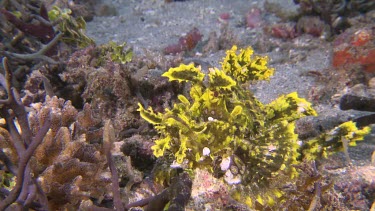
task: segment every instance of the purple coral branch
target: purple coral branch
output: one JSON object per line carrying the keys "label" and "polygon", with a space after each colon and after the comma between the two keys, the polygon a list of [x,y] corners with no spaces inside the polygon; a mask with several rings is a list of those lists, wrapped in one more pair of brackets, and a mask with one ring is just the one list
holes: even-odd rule
{"label": "purple coral branch", "polygon": [[37,188],[35,184],[30,184],[27,191],[25,191],[25,193],[29,193],[30,194],[26,195],[26,198],[23,204],[24,204],[25,207],[27,207],[31,205],[34,200],[37,196]]}
{"label": "purple coral branch", "polygon": [[[18,122],[22,129],[22,139],[19,138],[20,135],[14,125],[12,119],[13,119],[11,115],[7,115],[8,111],[3,112],[9,126],[14,127],[11,135],[17,137],[16,142],[22,142],[19,140],[23,140],[27,145],[30,144],[28,140],[33,136],[30,129],[26,111],[24,106],[20,100],[18,92],[11,86],[12,76],[12,72],[9,68],[8,59],[4,56],[2,63],[5,70],[5,77],[0,78],[0,82],[6,90],[8,94],[8,98],[6,100],[0,101],[0,104],[4,104],[11,108],[14,112],[17,117]],[[25,148],[22,143],[15,143],[17,149],[17,153],[22,153]]]}
{"label": "purple coral branch", "polygon": [[105,123],[103,135],[103,146],[104,150],[111,173],[111,177],[112,185],[113,195],[115,210],[124,210],[124,207],[121,200],[119,180],[119,178],[117,170],[112,158],[111,153],[112,144],[115,138],[115,134],[113,126],[110,120],[107,120]]}
{"label": "purple coral branch", "polygon": [[23,154],[24,150],[25,152],[25,147],[23,143],[22,142],[22,138],[20,134],[19,134],[15,125],[13,121],[13,119],[8,112],[7,108],[5,106],[0,109],[0,112],[3,117],[4,117],[7,123],[9,133],[12,138],[12,141],[17,152],[17,154]]}
{"label": "purple coral branch", "polygon": [[40,15],[45,21],[40,21],[40,23],[39,24],[27,23],[22,21],[10,12],[2,8],[1,7],[0,12],[4,15],[6,19],[14,25],[20,30],[26,34],[33,36],[40,39],[43,43],[47,43],[53,39],[55,35],[55,34],[54,30],[51,24],[45,24],[46,21],[49,22],[48,18],[47,11],[44,5],[42,5],[40,9]]}
{"label": "purple coral branch", "polygon": [[44,210],[48,210],[48,200],[46,195],[42,189],[42,188],[38,182],[37,183],[35,177],[34,180],[34,184],[36,185],[38,194],[38,198],[40,203],[40,207],[44,208]]}
{"label": "purple coral branch", "polygon": [[29,194],[29,186],[31,178],[31,174],[30,167],[27,165],[24,171],[24,176],[22,186],[22,188],[17,198],[16,202],[19,204],[24,204],[26,199]]}
{"label": "purple coral branch", "polygon": [[124,207],[121,200],[119,185],[119,178],[115,165],[111,156],[111,155],[110,151],[106,153],[107,159],[112,176],[111,178],[112,182],[114,203],[116,210],[124,210]]}
{"label": "purple coral branch", "polygon": [[163,209],[170,199],[169,198],[170,192],[170,188],[166,188],[168,189],[165,189],[160,193],[154,196],[149,197],[135,202],[129,203],[129,204],[125,206],[125,210],[129,210],[134,207],[143,207],[147,205],[148,207],[144,210],[148,211],[157,210],[163,210]]}
{"label": "purple coral branch", "polygon": [[0,151],[0,160],[3,161],[3,162],[7,168],[11,173],[15,175],[16,173],[16,168],[11,161],[7,156],[1,149]]}
{"label": "purple coral branch", "polygon": [[9,70],[8,60],[5,56],[2,61],[2,64],[5,70],[5,77],[2,75],[0,75],[0,81],[1,85],[5,88],[8,93],[8,98],[5,100],[0,100],[0,104],[8,104],[13,101],[13,97],[14,97],[11,93],[11,89],[12,89],[11,85],[12,75],[12,71]]}
{"label": "purple coral branch", "polygon": [[[12,74],[12,73],[9,69],[8,63],[8,59],[4,56],[2,63],[5,70],[5,78],[4,76],[0,74],[0,81],[1,85],[5,88],[8,94],[8,98],[4,100],[0,100],[0,104],[6,105],[2,107],[1,108],[0,112],[2,115],[6,120],[13,143],[16,149],[18,154],[23,154],[24,150],[25,152],[25,147],[22,141],[22,138],[17,129],[13,121],[13,117],[9,114],[8,107],[12,107],[16,106],[15,103],[15,98],[14,93],[11,86]],[[20,110],[18,108],[15,112]],[[21,117],[21,121],[23,120]],[[27,133],[27,131],[24,132]]]}
{"label": "purple coral branch", "polygon": [[[11,86],[12,75],[9,69],[6,56],[3,60],[3,65],[7,76],[0,76],[0,82],[4,87],[8,94],[8,98],[0,102],[3,105],[0,111],[5,118],[8,126],[8,130],[12,138],[13,143],[17,151],[19,158],[18,166],[16,172],[17,179],[16,180],[16,184],[4,200],[0,202],[0,210],[4,210],[11,204],[15,202],[19,197],[21,202],[25,200],[29,193],[29,187],[31,178],[30,171],[28,164],[30,159],[41,142],[42,142],[50,127],[51,121],[49,117],[34,137],[32,135],[29,125],[25,108],[20,101],[17,92]],[[19,133],[14,123],[14,117],[16,117],[22,131],[22,134]],[[9,109],[13,110],[14,114],[10,115]]]}
{"label": "purple coral branch", "polygon": [[162,192],[155,196],[151,198],[145,211],[162,210],[163,210],[167,203],[170,201],[171,197],[171,190],[170,186],[169,188],[163,190]]}
{"label": "purple coral branch", "polygon": [[15,186],[9,194],[4,200],[0,202],[0,210],[4,210],[11,204],[16,201],[23,188],[27,188],[26,184],[24,183],[25,175],[25,171],[28,165],[28,163],[31,157],[36,149],[43,140],[44,137],[47,133],[50,127],[51,122],[49,117],[42,127],[38,132],[34,138],[33,137],[31,143],[27,149],[24,154],[18,155],[20,156],[18,168],[17,173],[16,185]]}
{"label": "purple coral branch", "polygon": [[43,45],[41,49],[37,52],[28,54],[22,54],[14,53],[6,51],[4,53],[9,56],[12,57],[23,60],[42,60],[52,64],[58,64],[58,62],[47,56],[46,55],[52,48],[56,46],[57,43],[63,35],[62,33],[58,33],[48,44]]}

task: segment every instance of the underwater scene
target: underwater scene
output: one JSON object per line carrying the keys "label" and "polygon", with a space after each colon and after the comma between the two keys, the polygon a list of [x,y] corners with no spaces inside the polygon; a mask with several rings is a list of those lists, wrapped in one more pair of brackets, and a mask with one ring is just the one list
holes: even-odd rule
{"label": "underwater scene", "polygon": [[375,210],[375,1],[370,0],[76,0],[0,0],[0,211],[20,210],[51,211],[57,210],[128,211],[244,211],[263,210],[268,211]]}

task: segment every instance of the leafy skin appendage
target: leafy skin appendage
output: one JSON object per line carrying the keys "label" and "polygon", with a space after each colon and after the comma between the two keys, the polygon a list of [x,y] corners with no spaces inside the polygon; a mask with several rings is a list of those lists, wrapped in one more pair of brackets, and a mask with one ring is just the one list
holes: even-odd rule
{"label": "leafy skin appendage", "polygon": [[[298,137],[295,131],[295,121],[306,116],[317,116],[316,112],[306,100],[298,97],[296,92],[281,96],[269,104],[264,104],[257,100],[244,84],[260,80],[269,80],[275,70],[267,67],[267,57],[254,56],[252,48],[246,48],[238,53],[235,45],[227,54],[222,64],[222,69],[214,68],[208,70],[208,74],[202,72],[201,67],[196,67],[192,64],[187,65],[183,64],[166,72],[162,75],[171,81],[190,82],[190,96],[178,95],[179,101],[170,109],[165,109],[164,113],[154,113],[152,109],[144,109],[140,103],[138,110],[145,120],[154,125],[160,136],[152,148],[155,156],[173,157],[174,162],[182,165],[189,169],[200,168],[205,168],[214,173],[215,169],[220,169],[220,160],[231,159],[231,173],[240,177],[240,183],[250,189],[247,196],[240,199],[251,206],[255,203],[273,205],[281,197],[282,193],[275,184],[285,182],[285,178],[291,179],[298,177],[298,172],[294,165],[300,162],[301,150],[306,157],[316,158],[325,152],[303,148],[298,143]],[[338,137],[346,137],[351,145],[368,133],[368,130],[359,130],[352,123],[343,124],[333,136]],[[312,149],[322,142],[323,137],[310,142]],[[324,146],[326,150],[329,146]]]}

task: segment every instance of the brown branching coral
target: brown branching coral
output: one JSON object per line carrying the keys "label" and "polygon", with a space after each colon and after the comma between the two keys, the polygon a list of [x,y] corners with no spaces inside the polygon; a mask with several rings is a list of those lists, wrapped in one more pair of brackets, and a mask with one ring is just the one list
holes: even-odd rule
{"label": "brown branching coral", "polygon": [[106,164],[107,162],[103,147],[97,143],[91,143],[89,142],[101,138],[102,133],[100,128],[97,129],[99,121],[92,118],[90,108],[88,104],[84,106],[84,110],[79,112],[72,106],[70,102],[56,97],[47,97],[46,102],[32,105],[36,110],[29,113],[30,125],[34,126],[33,130],[37,129],[45,120],[45,110],[51,110],[51,128],[36,151],[35,155],[31,161],[31,167],[33,174],[37,177],[42,189],[49,199],[49,207],[52,208],[62,207],[73,208],[77,206],[81,201],[90,197],[98,199],[103,197],[104,193],[108,192],[109,176]]}
{"label": "brown branching coral", "polygon": [[0,129],[1,162],[6,166],[6,170],[17,177],[16,183],[10,192],[5,189],[0,190],[1,196],[0,211],[10,206],[13,210],[19,207],[28,207],[39,210],[49,209],[53,210],[62,209],[77,209],[82,202],[86,203],[91,199],[101,200],[105,193],[110,193],[109,186],[111,182],[107,161],[110,145],[105,148],[100,144],[103,134],[101,127],[101,121],[93,118],[90,106],[86,104],[82,111],[78,112],[71,103],[55,96],[51,97],[47,96],[44,103],[31,104],[31,108],[25,109],[17,93],[11,85],[12,74],[7,65],[6,57],[3,62],[6,76],[0,75],[1,85],[6,89],[8,98],[0,101],[0,115],[6,119],[6,127]]}

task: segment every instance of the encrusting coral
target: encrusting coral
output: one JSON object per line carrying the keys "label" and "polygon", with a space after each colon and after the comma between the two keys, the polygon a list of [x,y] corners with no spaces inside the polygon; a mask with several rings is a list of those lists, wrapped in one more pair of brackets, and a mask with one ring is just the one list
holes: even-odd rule
{"label": "encrusting coral", "polygon": [[[300,163],[304,155],[317,155],[308,157],[313,159],[326,155],[322,152],[330,147],[314,148],[304,148],[302,155],[295,128],[295,121],[305,116],[318,114],[305,99],[299,98],[296,92],[281,96],[269,104],[264,104],[257,100],[246,87],[247,83],[262,80],[268,80],[275,70],[267,67],[267,58],[255,55],[250,47],[237,52],[237,47],[235,46],[228,50],[222,64],[222,69],[214,68],[208,69],[208,73],[204,73],[200,66],[196,67],[192,64],[187,65],[183,64],[178,67],[169,69],[163,76],[168,77],[170,81],[190,82],[190,96],[186,97],[182,95],[177,96],[180,102],[174,104],[171,109],[166,108],[164,113],[156,113],[150,106],[147,110],[140,104],[138,109],[142,117],[154,126],[161,136],[152,148],[156,157],[165,157],[171,164],[185,169],[200,168],[205,168],[216,175],[221,176],[230,184],[236,184],[240,183],[245,186],[248,194],[236,198],[253,207],[257,204],[273,206],[283,194],[278,185],[283,184],[299,175],[295,165]],[[349,122],[341,125],[335,131],[331,132],[332,142],[329,142],[333,151],[337,149],[335,145],[340,144],[345,139],[351,145],[368,133],[370,128],[357,129],[353,123]],[[314,140],[310,144],[317,142],[323,146],[326,139],[319,138]],[[320,153],[318,157],[316,150]]]}
{"label": "encrusting coral", "polygon": [[[75,105],[82,106],[83,103],[89,103],[96,114],[96,116],[104,119],[109,118],[113,120],[116,130],[120,127],[118,124],[124,124],[117,119],[127,119],[131,117],[125,115],[127,99],[131,96],[131,91],[127,80],[128,74],[123,65],[114,61],[110,58],[115,57],[120,60],[124,59],[121,51],[120,53],[115,53],[112,51],[116,51],[116,47],[110,44],[98,47],[91,46],[73,53],[67,63],[67,70],[59,75],[62,80],[66,83],[65,92],[69,92],[69,96]],[[122,48],[120,45],[118,48]]]}
{"label": "encrusting coral", "polygon": [[103,119],[111,119],[115,128],[116,132],[121,131],[120,136],[124,136],[141,131],[141,126],[145,125],[145,121],[139,118],[137,107],[131,99],[136,98],[141,101],[144,105],[158,105],[164,103],[168,103],[175,94],[180,92],[179,88],[170,84],[165,78],[160,77],[163,69],[167,69],[180,63],[181,59],[170,58],[167,56],[153,52],[145,51],[145,56],[133,55],[130,46],[118,45],[112,42],[107,44],[98,46],[91,46],[77,51],[72,54],[67,62],[66,70],[59,75],[60,79],[64,82],[64,87],[56,91],[56,94],[72,101],[73,105],[79,108],[83,106],[83,103],[89,103],[96,117]]}

